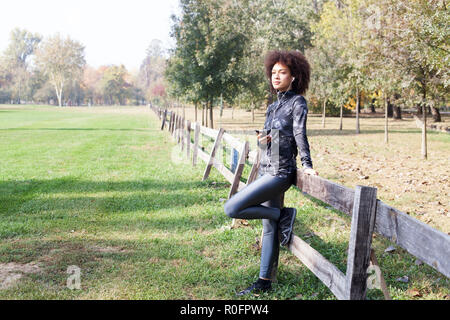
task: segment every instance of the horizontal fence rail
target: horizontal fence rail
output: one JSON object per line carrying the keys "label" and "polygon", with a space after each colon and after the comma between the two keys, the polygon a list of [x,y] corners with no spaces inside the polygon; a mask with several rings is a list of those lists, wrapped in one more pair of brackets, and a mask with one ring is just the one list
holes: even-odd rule
{"label": "horizontal fence rail", "polygon": [[[299,237],[294,235],[288,249],[325,284],[338,299],[351,300],[365,299],[366,294],[367,272],[369,265],[377,263],[371,245],[373,232],[380,234],[444,275],[450,278],[450,236],[388,205],[376,197],[376,188],[364,186],[357,186],[353,189],[337,184],[321,177],[304,174],[302,170],[298,170],[296,186],[305,194],[317,199],[352,217],[347,264],[347,269],[345,274]],[[169,122],[168,129],[183,149],[186,142],[188,158],[192,150],[193,165],[197,165],[197,157],[207,163],[202,180],[206,180],[213,166],[231,183],[228,198],[256,179],[261,154],[260,149],[250,150],[248,141],[243,142],[221,129],[212,129],[190,122],[170,111],[155,107],[151,107],[161,121],[161,131],[166,127],[166,122]],[[215,155],[221,143],[225,143],[230,147],[238,151],[239,161],[234,172],[227,168]],[[199,144],[201,134],[215,141],[209,155]],[[251,170],[246,183],[240,181],[246,161],[251,164]],[[390,298],[383,279],[379,279],[384,285],[384,298]],[[191,130],[194,130],[194,140],[191,144]]]}

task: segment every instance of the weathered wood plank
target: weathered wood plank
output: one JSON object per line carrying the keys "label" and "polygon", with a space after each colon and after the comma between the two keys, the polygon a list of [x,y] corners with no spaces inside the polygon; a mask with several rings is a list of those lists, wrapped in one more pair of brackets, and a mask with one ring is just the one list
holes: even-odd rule
{"label": "weathered wood plank", "polygon": [[321,177],[304,174],[302,170],[298,168],[297,173],[297,181],[296,185],[301,191],[330,205],[338,210],[351,215],[353,210],[354,190],[332,182]]}
{"label": "weathered wood plank", "polygon": [[380,200],[377,200],[377,217],[375,223],[375,231],[401,247],[411,254],[432,267],[450,279],[450,236],[440,231],[435,229],[424,223],[386,204]]}
{"label": "weathered wood plank", "polygon": [[258,149],[255,157],[255,161],[254,161],[250,172],[248,177],[247,184],[249,184],[255,180],[256,180],[258,173],[260,157],[261,156],[260,149]]}
{"label": "weathered wood plank", "polygon": [[[235,177],[235,175],[227,168],[226,168],[224,164],[218,161],[213,161],[213,165],[225,178],[228,181],[232,184],[233,184]],[[238,188],[239,189],[240,189],[246,186],[243,182],[239,181]]]}
{"label": "weathered wood plank", "polygon": [[365,186],[356,186],[351,226],[347,263],[346,280],[346,298],[350,300],[363,300],[366,298],[367,280],[367,269],[370,263],[370,253],[372,240],[372,236],[375,223],[376,207],[377,202],[376,195],[377,189]]}
{"label": "weathered wood plank", "polygon": [[199,158],[205,162],[208,163],[210,157],[209,156],[209,155],[199,148],[197,149],[198,157]]}
{"label": "weathered wood plank", "polygon": [[175,117],[175,113],[173,112],[171,114],[170,127],[170,131],[173,135],[174,125]]}
{"label": "weathered wood plank", "polygon": [[[200,126],[200,130],[201,134],[203,134],[214,139],[216,138],[219,132],[219,130],[209,128],[204,126]],[[223,136],[223,133],[222,134]]]}
{"label": "weathered wood plank", "polygon": [[293,235],[293,239],[288,249],[325,284],[338,299],[342,300],[346,299],[345,292],[346,279],[344,274],[336,267],[308,244],[297,236]]}
{"label": "weathered wood plank", "polygon": [[178,116],[177,122],[176,133],[176,137],[177,143],[180,143],[180,136],[181,120],[181,116]]}
{"label": "weathered wood plank", "polygon": [[223,135],[223,140],[229,145],[233,148],[237,150],[240,150],[242,147],[244,143],[240,141],[236,138],[225,132]]}
{"label": "weathered wood plank", "polygon": [[246,186],[245,185],[244,183],[240,181],[241,176],[244,168],[245,162],[246,157],[247,159],[248,150],[248,146],[249,144],[247,140],[243,145],[241,145],[239,162],[234,175],[233,181],[231,182],[231,186],[230,191],[228,197],[229,198],[238,191],[239,186],[242,185]]}
{"label": "weathered wood plank", "polygon": [[376,258],[374,249],[371,249],[370,258],[371,263],[375,268],[375,270],[376,276],[380,284],[381,289],[385,298],[385,300],[392,300],[391,296],[390,295],[385,281],[378,264],[377,258]]}
{"label": "weathered wood plank", "polygon": [[163,114],[162,119],[161,130],[165,129],[164,128],[167,116],[167,109],[165,109]]}
{"label": "weathered wood plank", "polygon": [[[212,165],[213,167],[213,163],[215,156],[216,150],[217,150],[221,142],[223,133],[224,133],[224,129],[222,128],[220,128],[217,132],[217,136],[215,137],[215,141],[211,151],[209,160],[205,169],[203,176],[202,181],[206,180],[208,178]],[[201,131],[203,127],[201,127]]]}

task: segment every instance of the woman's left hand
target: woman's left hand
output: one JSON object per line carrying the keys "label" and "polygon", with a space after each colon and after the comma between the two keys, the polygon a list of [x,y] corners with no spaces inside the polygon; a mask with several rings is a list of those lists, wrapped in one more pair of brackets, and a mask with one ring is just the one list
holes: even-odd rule
{"label": "woman's left hand", "polygon": [[318,172],[315,170],[311,168],[308,168],[304,169],[303,173],[310,175],[318,175]]}

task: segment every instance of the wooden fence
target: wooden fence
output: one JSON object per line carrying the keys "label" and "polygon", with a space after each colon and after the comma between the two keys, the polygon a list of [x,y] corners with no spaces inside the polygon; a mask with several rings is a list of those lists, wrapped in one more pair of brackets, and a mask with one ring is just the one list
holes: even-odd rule
{"label": "wooden fence", "polygon": [[[444,275],[450,278],[450,236],[427,225],[390,206],[377,198],[377,189],[365,186],[357,186],[353,189],[340,185],[320,177],[303,174],[302,170],[298,170],[296,186],[305,194],[320,200],[338,210],[351,216],[351,225],[346,274],[342,272],[318,252],[297,236],[293,234],[293,240],[288,248],[304,264],[325,284],[338,299],[353,300],[365,299],[367,288],[367,270],[370,264],[376,265],[376,260],[371,245],[373,232],[380,234]],[[166,126],[177,142],[181,144],[182,151],[184,147],[189,158],[192,149],[192,164],[197,165],[197,156],[207,164],[202,179],[206,180],[213,165],[231,184],[228,198],[247,185],[241,181],[242,172],[247,159],[251,166],[251,170],[247,180],[247,184],[251,183],[256,178],[260,155],[259,149],[250,151],[248,141],[242,142],[225,132],[223,128],[215,130],[201,126],[197,123],[191,123],[173,112],[156,108],[151,108],[162,121],[161,130]],[[224,142],[239,152],[239,163],[234,173],[228,169],[215,155],[219,147]],[[200,133],[215,140],[209,156],[199,144]],[[386,299],[391,299],[381,275],[380,281],[383,293]],[[194,142],[191,141],[191,130],[194,130]]]}

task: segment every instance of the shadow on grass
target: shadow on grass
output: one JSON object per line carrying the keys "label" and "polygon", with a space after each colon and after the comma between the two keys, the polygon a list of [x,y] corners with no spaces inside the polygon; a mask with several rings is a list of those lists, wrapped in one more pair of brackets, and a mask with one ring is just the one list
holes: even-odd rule
{"label": "shadow on grass", "polygon": [[[211,214],[202,214],[202,206],[219,204],[220,196],[225,198],[229,183],[223,182],[203,181],[179,182],[147,179],[136,181],[123,181],[119,182],[78,180],[74,178],[61,178],[46,180],[6,181],[0,182],[0,215],[5,219],[0,230],[0,237],[5,238],[50,232],[54,229],[60,229],[65,230],[85,228],[112,228],[116,230],[142,230],[183,231],[195,229],[200,225],[205,229],[214,229],[218,224],[214,221],[210,222]],[[194,215],[182,213],[197,211]],[[99,197],[91,193],[102,193]]]}
{"label": "shadow on grass", "polygon": [[119,128],[2,128],[4,129],[0,129],[0,131],[133,131],[148,132],[149,130],[145,129],[141,129]]}

